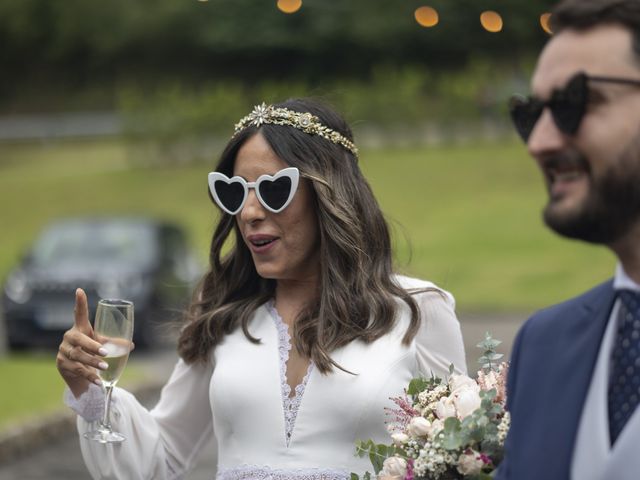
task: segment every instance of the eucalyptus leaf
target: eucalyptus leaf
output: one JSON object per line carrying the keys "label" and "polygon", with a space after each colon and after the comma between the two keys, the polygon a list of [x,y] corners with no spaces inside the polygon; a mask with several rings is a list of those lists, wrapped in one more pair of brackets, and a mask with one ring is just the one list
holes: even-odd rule
{"label": "eucalyptus leaf", "polygon": [[444,423],[444,428],[442,431],[442,436],[441,440],[443,448],[450,450],[456,450],[462,445],[463,439],[461,423],[456,417],[448,417]]}
{"label": "eucalyptus leaf", "polygon": [[482,348],[486,350],[494,350],[495,348],[496,347],[502,343],[502,341],[495,339],[493,339],[489,333],[490,332],[486,332],[485,335],[485,339],[477,344],[477,348]]}
{"label": "eucalyptus leaf", "polygon": [[485,436],[486,432],[486,429],[482,426],[476,426],[476,427],[472,429],[467,432],[467,436],[474,442],[478,443],[482,441]]}
{"label": "eucalyptus leaf", "polygon": [[408,394],[413,396],[418,394],[427,389],[429,385],[429,381],[424,378],[415,378],[410,381],[407,391],[407,395]]}

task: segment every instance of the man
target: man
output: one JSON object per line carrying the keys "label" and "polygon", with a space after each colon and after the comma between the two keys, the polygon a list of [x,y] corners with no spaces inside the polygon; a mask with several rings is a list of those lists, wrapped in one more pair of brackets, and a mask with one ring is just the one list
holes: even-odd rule
{"label": "man", "polygon": [[511,114],[517,129],[542,172],[550,196],[544,211],[545,224],[561,235],[607,246],[619,260],[614,278],[580,296],[535,314],[520,330],[514,344],[508,383],[508,406],[513,420],[506,444],[506,455],[496,477],[502,480],[554,479],[609,480],[640,479],[640,324],[640,0],[563,0],[552,13],[553,36],[540,55],[532,80],[533,97],[512,99]]}

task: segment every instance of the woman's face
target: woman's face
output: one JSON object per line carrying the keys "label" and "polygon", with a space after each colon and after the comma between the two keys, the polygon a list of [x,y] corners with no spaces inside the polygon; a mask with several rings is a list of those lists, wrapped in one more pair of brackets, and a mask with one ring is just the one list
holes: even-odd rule
{"label": "woman's face", "polygon": [[[290,204],[279,213],[271,213],[258,201],[254,189],[250,189],[247,199],[242,209],[235,217],[243,239],[252,256],[258,273],[261,277],[278,280],[316,281],[319,271],[319,229],[309,180],[300,177],[298,188]],[[272,175],[289,166],[275,154],[261,134],[257,133],[246,141],[238,151],[235,161],[233,175],[242,177],[249,182],[253,182],[263,174]]]}

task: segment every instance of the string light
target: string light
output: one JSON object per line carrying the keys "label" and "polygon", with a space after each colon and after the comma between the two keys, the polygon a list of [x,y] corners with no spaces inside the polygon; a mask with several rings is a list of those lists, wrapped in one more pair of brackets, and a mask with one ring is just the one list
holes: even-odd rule
{"label": "string light", "polygon": [[302,4],[302,0],[277,0],[277,8],[284,13],[290,14],[297,12],[301,8]]}
{"label": "string light", "polygon": [[415,9],[414,15],[416,22],[420,25],[424,27],[432,27],[438,24],[439,18],[437,11],[433,7],[423,6]]}
{"label": "string light", "polygon": [[484,29],[488,31],[493,33],[500,32],[503,27],[503,21],[501,17],[497,12],[493,11],[484,11],[480,16],[480,22]]}
{"label": "string light", "polygon": [[545,13],[540,16],[540,24],[543,30],[547,33],[551,35],[552,33],[551,26],[550,28],[550,23],[551,13]]}

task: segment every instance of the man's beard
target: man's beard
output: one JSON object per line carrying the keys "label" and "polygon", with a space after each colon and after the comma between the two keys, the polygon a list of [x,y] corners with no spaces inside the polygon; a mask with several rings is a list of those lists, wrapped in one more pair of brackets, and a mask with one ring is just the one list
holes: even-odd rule
{"label": "man's beard", "polygon": [[598,178],[591,178],[588,195],[584,202],[574,211],[567,213],[554,212],[551,201],[544,210],[543,215],[545,223],[556,232],[564,236],[600,244],[611,244],[625,235],[640,218],[640,134],[638,134],[613,164]]}

